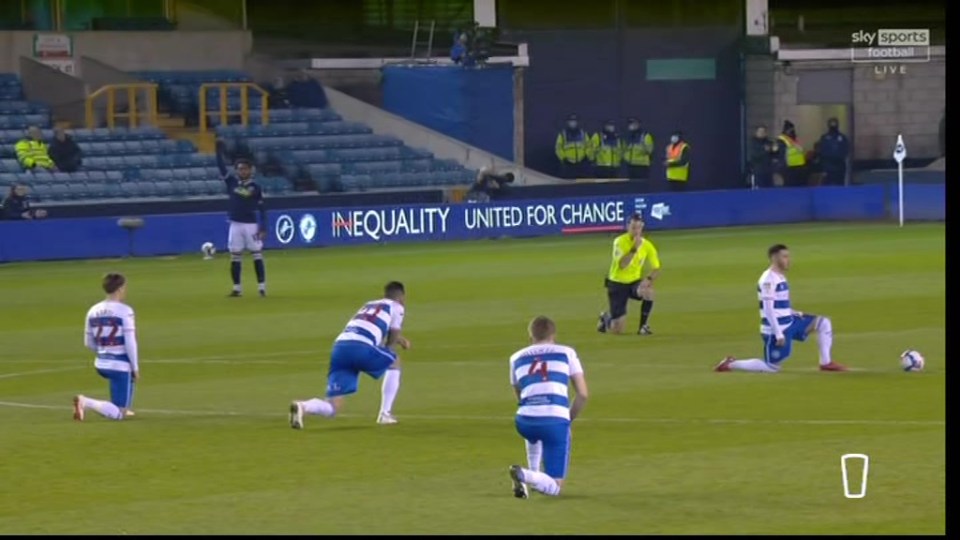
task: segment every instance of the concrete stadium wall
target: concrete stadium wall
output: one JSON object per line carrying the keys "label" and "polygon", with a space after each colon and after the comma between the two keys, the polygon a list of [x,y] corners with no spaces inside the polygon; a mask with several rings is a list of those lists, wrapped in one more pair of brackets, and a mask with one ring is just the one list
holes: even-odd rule
{"label": "concrete stadium wall", "polygon": [[[252,34],[246,31],[219,31],[123,32],[98,31],[94,32],[68,32],[73,39],[73,57],[78,60],[83,56],[93,57],[120,70],[165,70],[244,69],[244,57],[252,50]],[[0,72],[19,73],[19,57],[33,57],[33,42],[36,32],[24,31],[0,32]]]}
{"label": "concrete stadium wall", "polygon": [[504,171],[514,171],[519,185],[534,185],[564,182],[560,179],[523,167],[517,167],[514,163],[435,131],[373,106],[365,102],[334,89],[326,87],[326,92],[331,107],[346,120],[365,123],[371,127],[376,133],[396,136],[410,146],[428,149],[439,159],[455,159],[469,168],[478,169],[485,166]]}
{"label": "concrete stadium wall", "polygon": [[[940,155],[938,139],[940,119],[944,112],[946,96],[946,58],[932,58],[929,63],[905,63],[906,74],[878,74],[874,68],[882,64],[853,64],[848,61],[793,61],[788,68],[781,62],[771,63],[770,70],[773,79],[774,117],[768,120],[774,133],[778,133],[784,119],[796,118],[798,107],[804,105],[798,101],[798,81],[804,72],[848,69],[852,76],[853,159],[860,160],[889,159],[898,133],[903,133],[910,158],[934,158]],[[759,91],[764,84],[764,74],[758,64],[754,64],[755,71],[747,71],[754,86],[748,83],[748,90]],[[765,110],[765,98],[752,92],[747,95],[758,117],[747,117],[758,121]],[[815,140],[819,134],[800,134],[802,140]]]}

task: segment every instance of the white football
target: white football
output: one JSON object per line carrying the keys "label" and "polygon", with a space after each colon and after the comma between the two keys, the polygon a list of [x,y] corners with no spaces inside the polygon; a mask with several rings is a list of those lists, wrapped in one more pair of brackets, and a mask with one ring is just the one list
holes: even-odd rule
{"label": "white football", "polygon": [[925,365],[924,357],[917,351],[913,350],[906,350],[901,354],[900,361],[902,369],[907,372],[918,372],[923,370]]}
{"label": "white football", "polygon": [[216,253],[216,249],[213,243],[209,242],[204,242],[201,247],[201,251],[206,259],[212,258],[215,253]]}

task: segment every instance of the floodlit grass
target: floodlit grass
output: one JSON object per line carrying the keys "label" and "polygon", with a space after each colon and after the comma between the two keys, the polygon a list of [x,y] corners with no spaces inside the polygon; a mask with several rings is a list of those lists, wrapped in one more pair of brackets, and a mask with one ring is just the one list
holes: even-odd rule
{"label": "floodlit grass", "polygon": [[[3,300],[0,336],[0,533],[501,533],[727,533],[945,533],[944,225],[826,225],[652,233],[664,264],[652,321],[655,336],[607,336],[593,330],[604,301],[602,279],[609,260],[609,236],[268,252],[269,299],[254,295],[252,263],[245,261],[246,298],[230,299],[227,260],[203,261],[199,254],[176,258],[29,264],[0,267]],[[515,404],[508,381],[507,357],[526,343],[525,324],[538,313],[557,319],[561,341],[579,349],[591,391],[591,401],[575,426],[570,474],[562,497],[515,500],[510,490],[506,467],[524,461],[523,445],[512,424]],[[394,426],[375,425],[380,383],[364,378],[340,419],[308,417],[305,431],[290,430],[285,413],[291,399],[323,395],[330,343],[353,312],[393,278],[406,282],[408,293],[406,331],[415,348],[403,354],[404,370]],[[106,398],[107,390],[82,343],[83,314],[98,299],[99,275],[114,268],[129,275],[130,301],[137,313],[143,372],[134,403],[138,416],[126,422],[107,422],[91,411],[83,424],[70,421],[70,399],[76,392]],[[755,282],[766,265],[765,248],[776,241],[791,245],[794,261],[790,287],[797,309],[833,317],[836,360],[856,368],[850,373],[819,373],[814,342],[799,344],[781,374],[713,373],[712,366],[725,355],[760,355]],[[839,456],[865,452],[872,459],[866,498],[844,499]],[[927,371],[913,375],[899,370],[898,355],[909,347],[926,355]],[[631,305],[630,327],[635,330],[638,305]]]}

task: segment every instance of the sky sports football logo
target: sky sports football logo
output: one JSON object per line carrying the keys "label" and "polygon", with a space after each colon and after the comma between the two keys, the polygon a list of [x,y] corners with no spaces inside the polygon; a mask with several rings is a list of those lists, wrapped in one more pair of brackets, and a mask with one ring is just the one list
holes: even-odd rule
{"label": "sky sports football logo", "polygon": [[873,31],[861,30],[851,34],[851,58],[852,62],[875,63],[908,63],[929,62],[931,57],[929,29],[880,29]]}

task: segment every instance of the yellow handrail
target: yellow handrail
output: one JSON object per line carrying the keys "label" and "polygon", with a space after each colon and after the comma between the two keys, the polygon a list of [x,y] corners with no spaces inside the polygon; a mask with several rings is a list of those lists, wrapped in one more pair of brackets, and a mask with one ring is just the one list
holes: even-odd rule
{"label": "yellow handrail", "polygon": [[[240,116],[242,126],[250,125],[249,91],[254,90],[260,93],[261,113],[261,123],[266,126],[269,122],[269,93],[261,87],[253,83],[243,82],[217,82],[201,84],[199,92],[199,124],[200,132],[207,132],[208,125],[207,90],[214,89],[219,89],[219,108],[217,112],[219,119],[219,125],[226,125],[231,116]],[[240,110],[232,110],[228,108],[227,98],[230,89],[240,89]]]}
{"label": "yellow handrail", "polygon": [[[107,104],[105,109],[107,127],[111,129],[116,127],[117,119],[127,118],[127,127],[133,128],[145,125],[157,126],[158,111],[157,85],[149,83],[131,83],[127,84],[111,84],[103,86],[89,95],[86,99],[86,126],[91,129],[99,127],[95,112],[94,105],[98,98],[105,95]],[[128,108],[126,112],[116,112],[117,92],[126,91]],[[140,92],[143,92],[146,105],[146,113],[144,114],[139,110],[137,97]]]}

